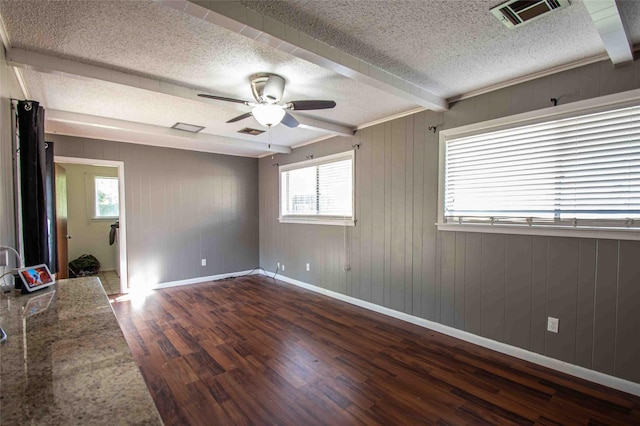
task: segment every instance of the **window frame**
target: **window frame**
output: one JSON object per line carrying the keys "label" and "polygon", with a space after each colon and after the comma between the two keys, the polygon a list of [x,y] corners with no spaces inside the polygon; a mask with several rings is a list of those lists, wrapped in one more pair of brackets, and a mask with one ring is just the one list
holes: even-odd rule
{"label": "window frame", "polygon": [[[355,150],[351,150],[302,161],[278,166],[278,222],[283,223],[311,224],[322,225],[355,226],[356,222],[356,214],[355,179],[356,171]],[[351,198],[352,208],[352,216],[340,216],[318,215],[316,216],[306,215],[283,215],[282,208],[282,178],[283,172],[331,163],[347,159],[351,160],[352,164],[351,182],[352,184]]]}
{"label": "window frame", "polygon": [[600,97],[523,113],[440,131],[439,137],[438,194],[437,219],[436,226],[438,231],[451,231],[530,235],[570,237],[591,238],[604,238],[624,240],[640,240],[640,227],[582,225],[566,225],[520,224],[510,223],[506,224],[472,223],[458,223],[446,222],[444,216],[445,172],[446,145],[448,140],[473,135],[492,132],[568,118],[622,108],[640,105],[640,89],[633,90]]}
{"label": "window frame", "polygon": [[116,180],[118,189],[118,213],[120,213],[120,184],[118,176],[107,176],[100,174],[91,174],[92,190],[92,198],[91,196],[92,204],[92,220],[110,220],[119,219],[120,215],[112,216],[98,216],[97,193],[97,179],[107,179]]}

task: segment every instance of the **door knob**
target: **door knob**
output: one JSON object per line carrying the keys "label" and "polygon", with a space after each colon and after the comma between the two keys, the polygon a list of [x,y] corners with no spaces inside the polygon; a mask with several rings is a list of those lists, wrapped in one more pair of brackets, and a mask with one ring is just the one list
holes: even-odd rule
{"label": "door knob", "polygon": [[67,234],[66,237],[67,239],[71,239],[73,237],[71,235]]}

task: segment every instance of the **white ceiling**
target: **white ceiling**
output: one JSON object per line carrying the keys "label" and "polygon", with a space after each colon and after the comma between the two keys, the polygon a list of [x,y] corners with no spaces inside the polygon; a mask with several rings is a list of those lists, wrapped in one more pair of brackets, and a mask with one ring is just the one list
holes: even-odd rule
{"label": "white ceiling", "polygon": [[[337,134],[350,134],[354,129],[425,107],[442,108],[446,100],[553,68],[581,62],[606,54],[605,46],[583,2],[574,0],[571,6],[510,31],[490,14],[489,9],[499,3],[493,0],[452,1],[448,0],[354,1],[321,0],[217,2],[158,1],[0,0],[0,14],[4,23],[8,62],[18,67],[31,99],[40,101],[47,109],[47,132],[257,157]],[[247,126],[267,131],[252,118],[228,125],[224,121],[250,110],[247,106],[197,98],[198,92],[252,100],[248,76],[258,72],[274,72],[286,77],[285,100],[331,99],[337,102],[336,109],[294,113],[304,125],[294,129],[278,126],[258,137],[236,133]],[[631,46],[640,43],[640,1],[623,1],[618,7]],[[198,137],[167,129],[177,121],[206,126]]]}

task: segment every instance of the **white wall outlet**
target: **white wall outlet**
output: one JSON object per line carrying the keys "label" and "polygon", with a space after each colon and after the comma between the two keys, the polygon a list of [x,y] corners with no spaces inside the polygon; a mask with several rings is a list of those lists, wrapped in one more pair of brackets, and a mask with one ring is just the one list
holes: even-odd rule
{"label": "white wall outlet", "polygon": [[201,259],[201,266],[206,266],[206,259]]}
{"label": "white wall outlet", "polygon": [[559,333],[559,320],[558,318],[548,317],[547,330],[547,331],[555,333]]}
{"label": "white wall outlet", "polygon": [[310,271],[310,264],[308,263],[306,263],[306,271]]}
{"label": "white wall outlet", "polygon": [[277,269],[280,269],[280,262],[277,262]]}
{"label": "white wall outlet", "polygon": [[9,257],[9,251],[5,249],[1,249],[3,250],[0,250],[0,266],[6,266],[8,265]]}
{"label": "white wall outlet", "polygon": [[283,263],[281,266],[282,271],[285,271],[285,266]]}

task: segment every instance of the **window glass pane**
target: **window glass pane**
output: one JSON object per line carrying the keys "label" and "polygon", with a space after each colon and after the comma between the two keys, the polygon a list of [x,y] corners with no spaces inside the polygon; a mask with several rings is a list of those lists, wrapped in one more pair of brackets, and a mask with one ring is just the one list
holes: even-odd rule
{"label": "window glass pane", "polygon": [[306,166],[281,172],[281,212],[282,216],[342,218],[353,219],[353,158],[351,152],[345,156],[340,155],[334,161],[319,158],[316,164],[305,162]]}
{"label": "window glass pane", "polygon": [[301,169],[293,170],[283,173],[283,203],[285,203],[283,207],[283,212],[287,212],[288,215],[308,215],[317,213],[316,174],[316,167],[307,167]]}
{"label": "window glass pane", "polygon": [[445,155],[445,217],[459,221],[492,218],[506,221],[519,219],[556,221],[595,220],[624,220],[640,217],[640,106],[637,106],[510,129],[448,140]]}
{"label": "window glass pane", "polygon": [[119,187],[117,178],[105,177],[96,177],[94,181],[95,183],[95,217],[119,217]]}

